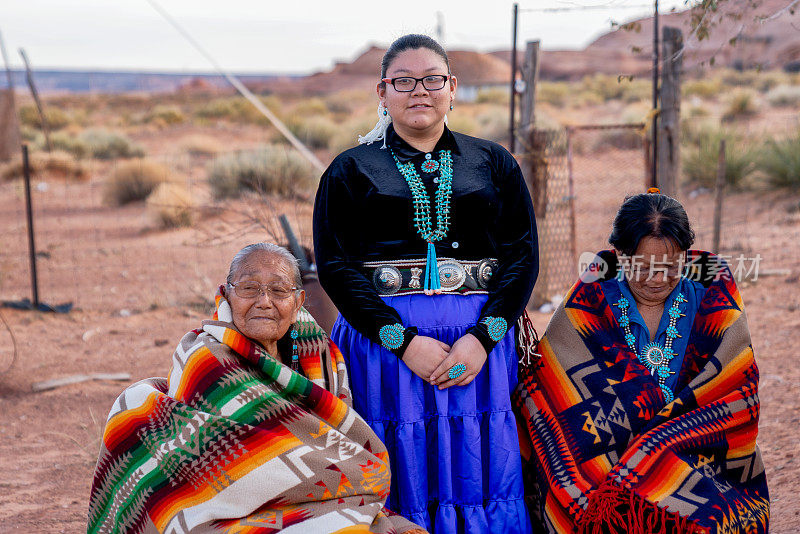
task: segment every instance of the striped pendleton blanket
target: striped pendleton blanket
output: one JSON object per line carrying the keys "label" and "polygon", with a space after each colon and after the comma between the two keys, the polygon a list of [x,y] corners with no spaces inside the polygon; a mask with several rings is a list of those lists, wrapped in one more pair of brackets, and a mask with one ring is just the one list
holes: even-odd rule
{"label": "striped pendleton blanket", "polygon": [[341,354],[305,309],[298,316],[299,363],[305,377],[276,360],[234,328],[228,302],[218,294],[215,319],[203,322],[202,328],[186,334],[175,351],[170,377],[145,379],[127,388],[116,400],[108,418],[91,491],[88,533],[281,532],[293,533],[368,532],[393,533],[420,528],[383,508],[391,485],[387,449],[360,416],[351,408],[346,371]]}
{"label": "striped pendleton blanket", "polygon": [[[520,384],[513,397],[520,421],[522,442],[527,441],[529,504],[536,523],[546,532],[631,533],[767,533],[769,517],[769,498],[762,459],[756,441],[759,412],[758,375],[742,301],[728,266],[712,254],[689,250],[690,275],[707,287],[694,321],[675,393],[675,400],[667,404],[655,380],[629,349],[599,282],[577,281],[553,316],[538,347],[541,357],[520,368]],[[609,276],[616,274],[616,256],[607,250],[599,256],[610,265]]]}

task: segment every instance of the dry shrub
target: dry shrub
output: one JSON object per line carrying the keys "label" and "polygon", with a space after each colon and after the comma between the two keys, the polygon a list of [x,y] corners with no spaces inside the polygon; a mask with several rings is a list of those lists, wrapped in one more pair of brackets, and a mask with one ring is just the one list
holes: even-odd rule
{"label": "dry shrub", "polygon": [[325,102],[321,98],[313,97],[315,98],[306,99],[301,101],[294,107],[293,114],[294,116],[309,117],[324,115],[328,114],[329,110]]}
{"label": "dry shrub", "polygon": [[[263,125],[270,125],[269,121],[253,104],[243,97],[228,97],[215,99],[209,102],[196,111],[195,114],[198,118],[223,120],[238,123],[243,123]],[[280,111],[282,107],[280,100],[273,96],[260,97],[260,101],[271,111],[280,117]]]}
{"label": "dry shrub", "polygon": [[[55,107],[44,107],[44,115],[50,130],[56,130],[66,127],[70,122],[70,117],[62,109]],[[32,105],[25,105],[20,107],[19,112],[20,121],[23,125],[38,129],[42,128],[41,118],[36,107]]]}
{"label": "dry shrub", "polygon": [[333,121],[323,116],[315,115],[305,119],[301,119],[294,117],[286,123],[287,126],[298,139],[308,146],[315,149],[328,147],[332,139],[337,133],[337,128]]}
{"label": "dry shrub", "polygon": [[503,142],[508,140],[509,136],[509,115],[506,109],[498,106],[493,106],[477,115],[476,119],[478,126],[478,137],[490,140],[496,142]]}
{"label": "dry shrub", "polygon": [[763,148],[759,153],[756,164],[759,170],[763,173],[770,184],[775,187],[787,187],[800,191],[800,131],[793,136],[784,140],[770,139],[765,142]]}
{"label": "dry shrub", "polygon": [[20,136],[22,141],[28,142],[33,144],[37,144],[44,139],[43,134],[39,131],[29,126],[23,124],[20,127]]}
{"label": "dry shrub", "polygon": [[196,203],[189,190],[184,184],[164,182],[159,184],[155,189],[146,199],[147,214],[155,225],[161,228],[174,228],[192,226],[194,211]]}
{"label": "dry shrub", "polygon": [[243,191],[253,191],[261,193],[271,193],[288,196],[307,190],[316,184],[310,163],[295,150],[275,145],[266,145],[258,149],[238,152],[218,158],[210,166],[208,180],[216,198],[238,197]]}
{"label": "dry shrub", "polygon": [[154,161],[143,159],[137,159],[123,162],[117,165],[105,186],[104,197],[105,203],[111,205],[122,205],[146,199],[160,184],[171,181],[170,172],[166,167]]}
{"label": "dry shrub", "polygon": [[766,96],[769,104],[775,107],[796,107],[800,105],[800,86],[783,85],[779,85],[769,91]]}
{"label": "dry shrub", "polygon": [[448,114],[448,128],[451,130],[468,135],[473,136],[477,134],[479,129],[477,122],[471,117],[455,110]]}
{"label": "dry shrub", "polygon": [[[77,135],[71,133],[66,131],[59,131],[51,135],[50,139],[53,149],[70,153],[79,159],[86,157],[90,151],[88,144]],[[38,146],[43,146],[46,144],[43,138]]]}
{"label": "dry shrub", "polygon": [[722,117],[722,121],[730,121],[749,117],[755,115],[758,111],[757,105],[755,99],[755,95],[753,91],[744,89],[740,89],[733,92],[728,99],[726,109]]}
{"label": "dry shrub", "polygon": [[356,110],[369,109],[374,109],[375,105],[373,101],[374,97],[362,91],[349,89],[334,93],[325,97],[325,105],[330,112],[338,114],[349,114]]}
{"label": "dry shrub", "polygon": [[755,169],[755,151],[743,139],[732,132],[706,126],[700,128],[684,137],[686,142],[683,146],[682,158],[684,175],[687,181],[704,187],[713,188],[716,182],[719,148],[721,140],[726,139],[726,169],[725,180],[729,185],[737,188],[742,186],[744,181]]}
{"label": "dry shrub", "polygon": [[557,107],[561,107],[565,105],[572,90],[569,83],[565,82],[548,82],[544,81],[539,83],[536,89],[536,98],[538,102],[548,103]]}
{"label": "dry shrub", "polygon": [[[72,154],[62,151],[55,151],[51,153],[41,152],[34,152],[29,155],[30,176],[40,178],[59,178],[71,181],[81,181],[88,178],[88,170]],[[24,177],[24,173],[21,157],[0,167],[0,177],[4,182]]]}
{"label": "dry shrub", "polygon": [[510,96],[508,91],[510,90],[498,88],[489,88],[485,89],[482,89],[477,92],[475,103],[483,103],[501,105],[506,107],[509,103]]}
{"label": "dry shrub", "polygon": [[186,117],[178,106],[170,105],[157,105],[146,115],[146,122],[156,122],[167,125],[174,125],[183,123],[186,119]]}
{"label": "dry shrub", "polygon": [[144,150],[122,133],[101,129],[91,129],[80,134],[79,139],[88,146],[89,153],[92,157],[104,160],[120,158],[131,158],[135,157],[140,158],[144,156]]}
{"label": "dry shrub", "polygon": [[706,99],[714,99],[722,92],[722,81],[718,78],[702,78],[704,79],[693,80],[689,80],[683,83],[681,88],[683,97],[694,96]]}
{"label": "dry shrub", "polygon": [[359,145],[357,140],[359,135],[364,135],[373,129],[377,120],[377,116],[371,114],[360,116],[346,122],[338,127],[337,131],[329,143],[329,148],[333,154],[338,154],[348,149]]}
{"label": "dry shrub", "polygon": [[216,155],[223,150],[222,146],[215,138],[202,135],[191,135],[183,139],[180,144],[183,151],[193,157],[208,157]]}

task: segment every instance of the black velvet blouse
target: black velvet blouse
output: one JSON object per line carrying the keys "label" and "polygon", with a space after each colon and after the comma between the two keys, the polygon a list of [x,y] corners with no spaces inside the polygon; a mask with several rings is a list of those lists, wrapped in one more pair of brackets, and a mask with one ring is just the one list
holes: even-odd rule
{"label": "black velvet blouse", "polygon": [[[381,260],[426,259],[427,245],[414,226],[414,208],[410,189],[392,157],[392,150],[402,163],[412,161],[429,194],[432,222],[435,229],[435,192],[440,172],[423,173],[420,168],[426,154],[407,144],[390,126],[387,132],[387,149],[381,149],[382,141],[349,149],[336,157],[322,176],[316,198],[313,219],[315,256],[320,282],[344,318],[363,335],[380,344],[379,329],[384,326],[401,322],[398,313],[383,301],[361,267],[363,262]],[[453,132],[446,127],[431,156],[439,160],[439,151],[449,149],[452,157],[452,193],[449,230],[445,238],[435,243],[438,258],[450,257],[461,260],[497,259],[499,264],[488,286],[489,299],[482,309],[478,324],[484,317],[502,317],[512,326],[524,309],[538,274],[538,247],[535,221],[530,196],[518,164],[511,154],[498,144]],[[494,346],[485,326],[480,323],[470,330],[489,352]],[[411,339],[407,328],[404,345],[396,353],[400,356]]]}

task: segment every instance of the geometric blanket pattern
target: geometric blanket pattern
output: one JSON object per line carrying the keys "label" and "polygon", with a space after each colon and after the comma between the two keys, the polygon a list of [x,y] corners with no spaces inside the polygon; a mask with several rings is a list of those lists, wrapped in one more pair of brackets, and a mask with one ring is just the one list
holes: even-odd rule
{"label": "geometric blanket pattern", "polygon": [[131,385],[118,397],[109,415],[91,490],[88,533],[279,532],[405,532],[419,527],[384,508],[391,481],[387,450],[363,419],[351,408],[346,371],[341,353],[304,309],[298,314],[298,360],[305,376],[295,372],[234,329],[228,302],[218,294],[214,320],[204,321],[202,328],[185,334],[175,352],[169,378],[150,378]]}
{"label": "geometric blanket pattern", "polygon": [[[512,397],[520,421],[530,511],[534,521],[547,532],[706,533],[767,533],[769,518],[769,498],[762,458],[756,443],[759,416],[758,375],[742,300],[729,268],[716,256],[707,252],[689,251],[688,263],[707,289],[696,313],[673,401],[668,404],[656,381],[629,348],[599,282],[576,282],[554,314],[538,347],[541,357],[520,368],[519,386]],[[616,275],[615,254],[606,250],[598,256],[610,266],[607,277]]]}

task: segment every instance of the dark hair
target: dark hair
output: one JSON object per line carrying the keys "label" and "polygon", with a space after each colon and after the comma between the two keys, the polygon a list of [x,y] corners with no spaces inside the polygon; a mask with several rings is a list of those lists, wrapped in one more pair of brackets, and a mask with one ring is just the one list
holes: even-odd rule
{"label": "dark hair", "polygon": [[627,197],[619,209],[614,220],[612,232],[609,238],[609,243],[622,253],[630,256],[634,255],[641,240],[646,237],[662,238],[671,239],[681,251],[685,251],[694,243],[695,237],[685,210],[681,204],[673,198],[662,194],[645,193]]}
{"label": "dark hair", "polygon": [[[428,36],[420,34],[407,34],[395,40],[389,47],[382,58],[381,65],[381,79],[385,78],[387,70],[398,54],[407,50],[426,48],[434,52],[444,60],[448,70],[449,75],[450,69],[449,59],[445,50],[437,41]],[[381,87],[385,87],[385,83],[380,81]]]}

